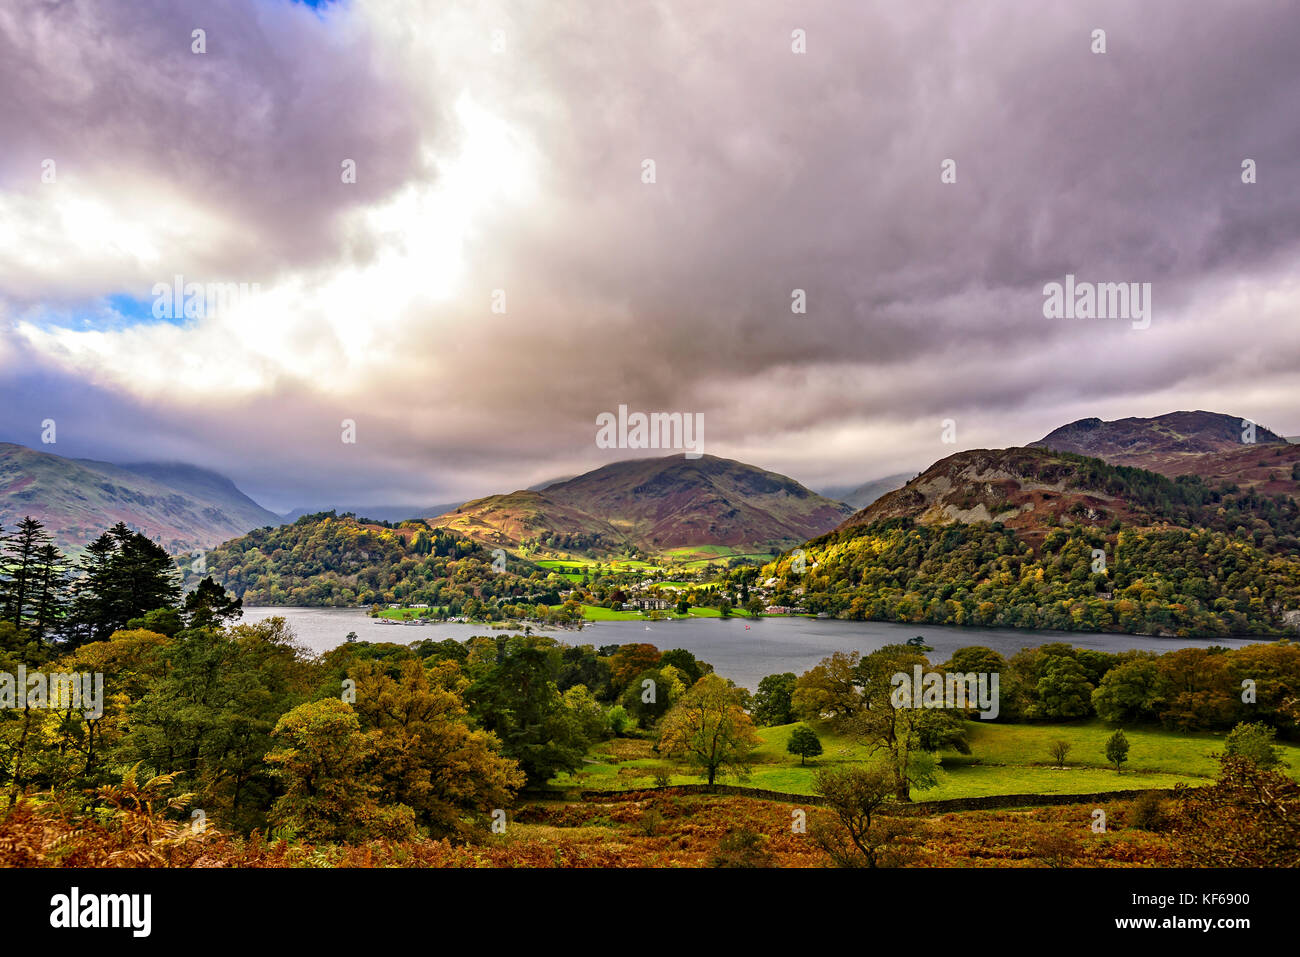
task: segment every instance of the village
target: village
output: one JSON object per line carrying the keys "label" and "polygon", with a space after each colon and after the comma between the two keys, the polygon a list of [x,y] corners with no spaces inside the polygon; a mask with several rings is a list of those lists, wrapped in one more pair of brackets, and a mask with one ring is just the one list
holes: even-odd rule
{"label": "village", "polygon": [[[598,618],[591,610],[620,614],[637,613],[647,620],[662,620],[691,614],[708,617],[748,616],[753,618],[804,615],[808,613],[804,606],[771,603],[772,591],[778,580],[771,577],[761,584],[733,589],[729,583],[705,582],[665,582],[652,576],[639,581],[625,582],[609,590],[585,588],[577,585],[556,588],[559,605],[537,605],[550,609],[545,616],[539,614],[515,616],[512,620],[550,625],[580,626]],[[458,624],[491,623],[500,619],[462,615],[441,616],[438,609],[423,603],[389,603],[386,607],[372,606],[371,617],[385,625],[421,626],[433,621]],[[582,617],[556,615],[563,609],[582,610]],[[795,587],[792,594],[803,595],[803,587]],[[830,617],[822,612],[817,618]]]}

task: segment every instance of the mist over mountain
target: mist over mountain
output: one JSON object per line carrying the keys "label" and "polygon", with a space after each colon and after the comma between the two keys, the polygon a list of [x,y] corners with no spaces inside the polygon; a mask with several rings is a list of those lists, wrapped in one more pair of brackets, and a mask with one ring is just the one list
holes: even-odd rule
{"label": "mist over mountain", "polygon": [[869,505],[881,496],[902,486],[916,473],[904,472],[872,480],[856,486],[837,486],[820,489],[820,494],[837,501],[843,502],[857,509],[863,508]]}
{"label": "mist over mountain", "polygon": [[260,526],[280,524],[280,517],[258,505],[225,476],[195,466],[172,463],[140,463],[122,466],[85,459],[72,459],[10,443],[0,443],[0,525],[11,527],[27,515],[42,521],[60,549],[77,555],[87,543],[116,522],[123,522],[176,553],[211,547]]}

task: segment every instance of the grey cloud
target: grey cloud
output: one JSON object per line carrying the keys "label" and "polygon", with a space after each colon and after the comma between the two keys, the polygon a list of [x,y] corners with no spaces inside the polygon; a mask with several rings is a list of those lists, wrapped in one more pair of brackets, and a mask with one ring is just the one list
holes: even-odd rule
{"label": "grey cloud", "polygon": [[[115,7],[99,22],[74,3],[47,15],[95,25],[104,39],[80,68],[96,80],[92,93],[42,83],[60,46],[0,41],[0,83],[33,93],[0,106],[0,127],[24,131],[15,155],[31,163],[40,136],[185,186],[245,220],[248,244],[212,254],[233,268],[344,264],[354,255],[333,228],[341,211],[431,175],[416,156],[425,128],[461,85],[527,135],[542,159],[537,206],[486,218],[466,248],[468,299],[409,316],[406,352],[428,371],[372,370],[364,388],[368,454],[350,462],[315,431],[347,411],[326,385],[286,381],[275,395],[203,416],[217,457],[272,497],[432,500],[513,488],[599,463],[592,445],[594,414],[617,406],[705,411],[711,451],[767,449],[791,473],[853,482],[938,459],[930,422],[953,413],[995,445],[1031,441],[1086,407],[1129,403],[1129,414],[1155,414],[1157,397],[1223,393],[1224,378],[1260,384],[1294,369],[1294,337],[1280,320],[1241,315],[1238,327],[1197,322],[1234,280],[1283,284],[1300,240],[1300,134],[1293,117],[1300,86],[1300,15],[1283,3],[1197,8],[1167,0],[1050,5],[1028,1],[963,4],[896,4],[507,4],[511,52],[499,61],[474,54],[433,63],[419,80],[390,70],[365,32],[341,43],[324,15],[246,2],[194,15],[182,3]],[[1158,315],[1148,331],[1042,319],[1042,284],[1070,273],[1100,281],[1152,281]],[[790,439],[840,425],[885,431],[894,441],[850,453]],[[209,62],[197,73],[182,42],[192,20],[209,21]],[[339,154],[368,157],[356,193],[333,191]],[[504,284],[511,298],[507,317],[487,313],[488,291]],[[150,411],[179,435],[194,412]],[[958,162],[958,184],[940,184],[939,163],[950,156]],[[790,290],[808,290],[809,315],[790,314]],[[1240,184],[1240,160],[1259,162],[1259,185]],[[1088,52],[1092,28],[1107,29],[1108,54]],[[808,54],[789,52],[792,28],[808,30]],[[655,158],[659,182],[642,185],[639,165]],[[1283,409],[1224,409],[1278,421]]]}

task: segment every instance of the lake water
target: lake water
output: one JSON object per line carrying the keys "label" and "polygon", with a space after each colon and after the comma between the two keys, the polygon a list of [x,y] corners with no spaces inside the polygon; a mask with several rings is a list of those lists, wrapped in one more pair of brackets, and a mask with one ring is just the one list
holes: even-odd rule
{"label": "lake water", "polygon": [[[1184,647],[1219,645],[1238,648],[1253,642],[1247,639],[1166,639],[1135,635],[946,627],[794,617],[752,620],[695,618],[656,622],[624,621],[589,623],[580,631],[558,629],[541,631],[564,643],[602,645],[646,642],[663,650],[683,648],[715,666],[717,672],[752,690],[765,675],[787,671],[801,674],[835,651],[859,651],[865,653],[921,634],[934,649],[929,660],[939,664],[960,647],[983,644],[1009,657],[1020,649],[1058,641],[1111,652],[1134,649],[1166,651]],[[349,631],[355,631],[360,640],[405,643],[426,639],[467,639],[476,635],[503,633],[481,624],[386,625],[368,617],[365,610],[286,607],[246,607],[243,621],[254,622],[276,615],[286,618],[302,645],[319,653],[343,643]]]}

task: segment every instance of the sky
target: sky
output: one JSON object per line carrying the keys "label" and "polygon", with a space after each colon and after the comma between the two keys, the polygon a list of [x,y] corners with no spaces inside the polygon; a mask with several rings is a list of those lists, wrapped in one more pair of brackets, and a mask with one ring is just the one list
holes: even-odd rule
{"label": "sky", "polygon": [[[1203,409],[1247,417],[1282,434],[1300,433],[1295,397],[1300,346],[1300,8],[1285,2],[927,2],[498,2],[219,0],[6,0],[0,17],[0,438],[64,455],[118,461],[185,461],[222,471],[268,508],[448,502],[529,485],[649,452],[597,446],[596,416],[619,408],[703,415],[704,450],[791,475],[814,489],[918,470],[959,449],[1027,444],[1068,421]],[[1047,318],[1044,286],[1067,278],[1149,288],[1149,326],[1117,317]],[[188,316],[166,294],[177,282],[235,292]],[[41,444],[46,419],[56,423],[54,444]]]}

